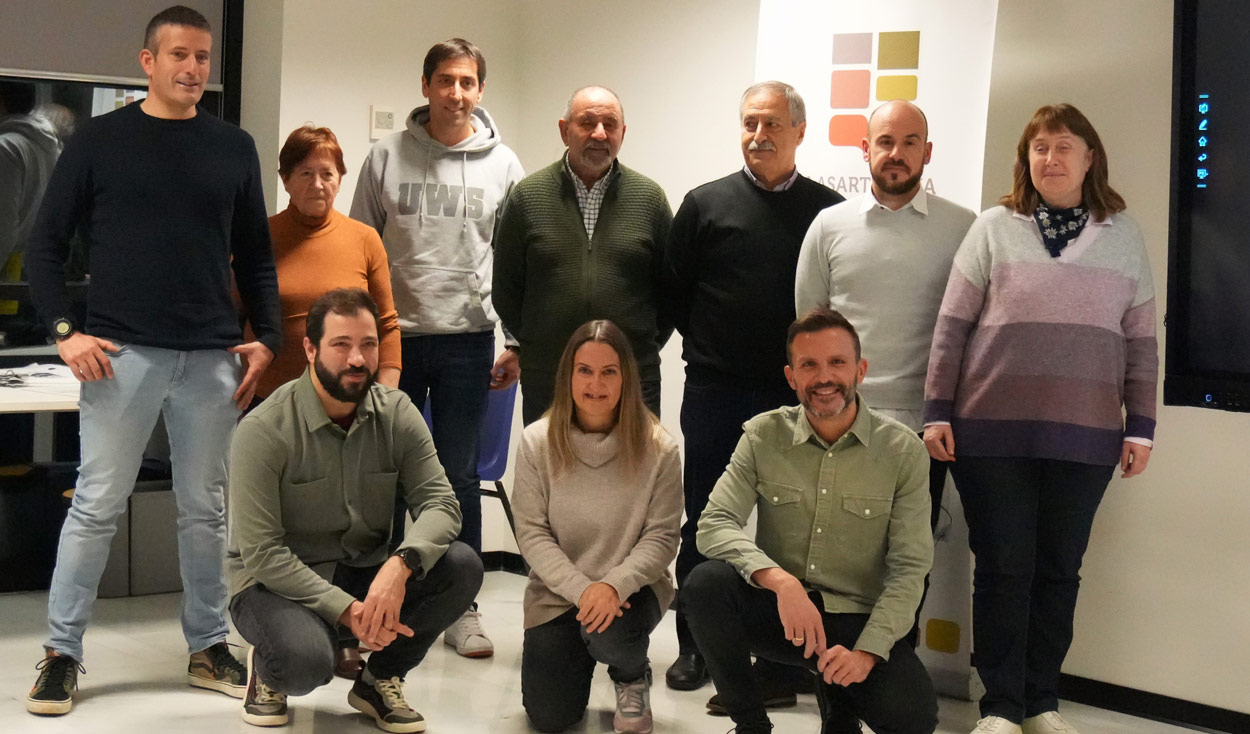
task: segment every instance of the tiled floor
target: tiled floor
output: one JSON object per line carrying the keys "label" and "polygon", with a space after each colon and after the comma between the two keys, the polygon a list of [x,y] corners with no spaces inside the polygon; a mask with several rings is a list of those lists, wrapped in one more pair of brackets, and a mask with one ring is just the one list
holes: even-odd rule
{"label": "tiled floor", "polygon": [[[126,734],[156,732],[187,734],[255,733],[261,731],[240,721],[240,702],[219,694],[190,688],[185,684],[186,652],[178,621],[178,594],[99,601],[86,641],[87,658],[73,712],[62,718],[38,718],[25,713],[25,697],[36,676],[34,668],[45,632],[46,593],[0,594],[0,617],[4,622],[0,646],[0,732],[7,734]],[[407,698],[426,718],[435,734],[517,733],[530,731],[521,706],[519,682],[522,577],[500,572],[489,573],[479,600],[486,629],[496,644],[496,656],[483,660],[461,659],[439,642],[407,682]],[[349,682],[339,679],[307,696],[291,699],[292,724],[274,731],[329,734],[379,731],[345,703]],[[656,733],[726,732],[732,725],[728,719],[706,716],[703,705],[713,689],[684,693],[668,691],[661,682],[652,690]],[[1171,734],[1188,730],[1072,704],[1062,707],[1066,716],[1086,734]],[[600,666],[587,716],[574,732],[612,732],[613,687]],[[818,732],[815,698],[801,695],[798,707],[773,714],[776,734]],[[942,699],[940,734],[966,734],[975,726],[976,710],[972,703]],[[677,650],[671,614],[653,636],[651,652],[658,680]]]}

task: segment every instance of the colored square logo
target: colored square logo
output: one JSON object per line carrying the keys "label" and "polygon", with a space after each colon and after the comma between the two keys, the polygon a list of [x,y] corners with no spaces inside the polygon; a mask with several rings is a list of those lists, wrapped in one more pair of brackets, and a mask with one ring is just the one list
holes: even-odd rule
{"label": "colored square logo", "polygon": [[919,45],[920,35],[919,31],[905,31],[903,32],[883,32],[879,33],[878,56],[877,69],[919,69]]}
{"label": "colored square logo", "polygon": [[832,76],[830,107],[835,108],[848,108],[861,109],[866,108],[869,104],[871,80],[871,72],[867,70],[834,70]]}
{"label": "colored square logo", "polygon": [[911,101],[917,98],[918,79],[917,75],[894,75],[890,76],[877,76],[876,99],[880,101],[886,101],[898,99]]}
{"label": "colored square logo", "polygon": [[861,141],[867,136],[868,119],[863,115],[835,115],[830,119],[829,132],[830,145],[848,147],[860,147]]}
{"label": "colored square logo", "polygon": [[872,64],[873,33],[853,33],[851,34],[833,34],[833,64]]}

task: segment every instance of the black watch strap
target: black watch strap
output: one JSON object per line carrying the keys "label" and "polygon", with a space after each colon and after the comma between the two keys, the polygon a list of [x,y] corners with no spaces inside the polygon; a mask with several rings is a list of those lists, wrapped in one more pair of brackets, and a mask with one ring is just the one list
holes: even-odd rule
{"label": "black watch strap", "polygon": [[412,573],[419,576],[423,573],[419,554],[413,549],[400,549],[394,555],[400,558],[403,563],[410,569]]}

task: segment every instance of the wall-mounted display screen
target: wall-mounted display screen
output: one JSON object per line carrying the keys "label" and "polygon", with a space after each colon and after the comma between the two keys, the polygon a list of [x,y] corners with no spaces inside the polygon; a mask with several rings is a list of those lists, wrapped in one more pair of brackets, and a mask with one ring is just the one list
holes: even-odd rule
{"label": "wall-mounted display screen", "polygon": [[1250,411],[1250,209],[1247,204],[1250,144],[1244,128],[1250,117],[1250,85],[1246,84],[1247,50],[1250,46],[1250,19],[1243,0],[1177,0],[1174,57],[1172,195],[1168,283],[1167,348],[1164,403]]}

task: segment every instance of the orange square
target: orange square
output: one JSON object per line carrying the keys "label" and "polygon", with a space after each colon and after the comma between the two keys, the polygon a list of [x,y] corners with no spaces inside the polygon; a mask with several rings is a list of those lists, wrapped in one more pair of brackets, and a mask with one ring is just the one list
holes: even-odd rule
{"label": "orange square", "polygon": [[863,109],[868,107],[870,94],[871,72],[867,70],[838,70],[832,72],[831,97],[830,106],[835,109]]}
{"label": "orange square", "polygon": [[829,141],[832,146],[852,147],[859,148],[867,133],[868,121],[864,115],[836,115],[831,118],[829,128]]}

